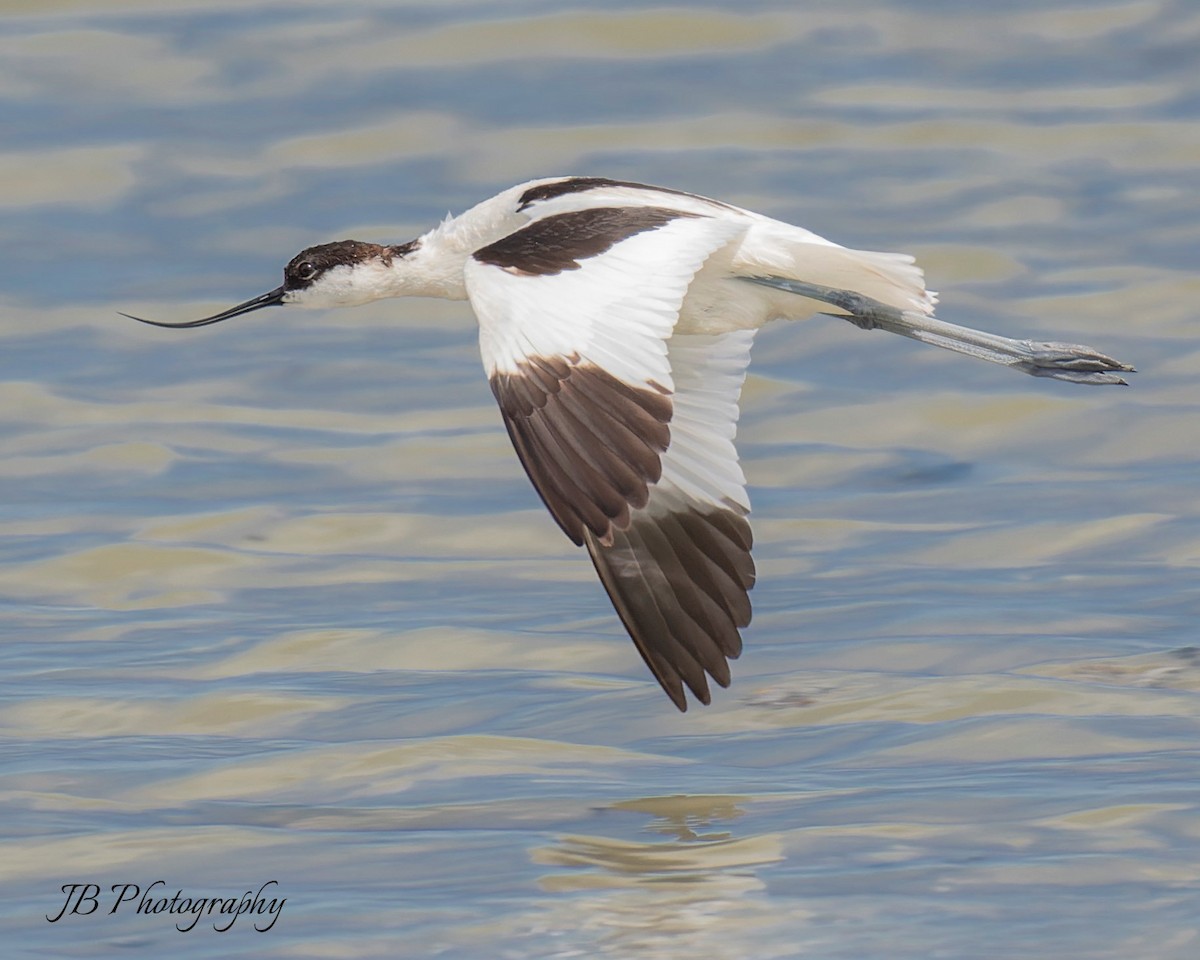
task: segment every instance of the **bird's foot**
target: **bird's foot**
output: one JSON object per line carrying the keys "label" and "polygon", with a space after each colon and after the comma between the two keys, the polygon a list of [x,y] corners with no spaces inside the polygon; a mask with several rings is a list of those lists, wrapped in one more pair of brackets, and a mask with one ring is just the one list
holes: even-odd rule
{"label": "bird's foot", "polygon": [[1027,357],[1013,365],[1031,375],[1052,378],[1087,384],[1116,384],[1127,385],[1127,381],[1117,374],[1121,372],[1137,372],[1132,365],[1122,363],[1085,345],[1056,342],[1039,342],[1026,340],[1021,342],[1028,352]]}

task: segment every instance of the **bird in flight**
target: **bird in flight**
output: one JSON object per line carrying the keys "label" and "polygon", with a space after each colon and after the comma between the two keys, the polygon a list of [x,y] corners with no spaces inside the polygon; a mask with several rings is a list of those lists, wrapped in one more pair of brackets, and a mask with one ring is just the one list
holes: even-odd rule
{"label": "bird in flight", "polygon": [[551,516],[576,545],[585,546],[602,583],[644,661],[677,708],[687,710],[686,687],[700,703],[710,703],[709,676],[723,687],[730,684],[729,660],[740,656],[755,575],[745,480],[734,445],[740,393],[755,331],[771,319],[801,319],[819,312],[1041,376],[1085,384],[1121,384],[1130,367],[1082,345],[1010,339],[937,320],[921,271],[908,255],[847,249],[800,227],[683,191],[606,178],[577,176],[534,180],[508,189],[404,244],[390,245],[348,240],[308,247],[287,264],[280,287],[203,320],[173,323],[136,319],[162,327],[195,328],[271,306],[342,307],[407,295],[469,301],[478,319],[483,363],[513,446]]}

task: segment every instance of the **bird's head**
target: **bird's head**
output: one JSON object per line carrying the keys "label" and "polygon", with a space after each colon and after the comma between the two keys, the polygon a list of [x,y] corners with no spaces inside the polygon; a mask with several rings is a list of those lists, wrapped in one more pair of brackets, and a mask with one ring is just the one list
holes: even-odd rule
{"label": "bird's head", "polygon": [[396,267],[419,247],[419,241],[390,246],[352,240],[345,240],[310,247],[295,256],[284,269],[283,283],[273,290],[214,315],[197,320],[173,323],[155,321],[123,314],[140,322],[163,327],[188,328],[204,326],[270,306],[289,305],[317,308],[355,306],[404,293],[404,272]]}

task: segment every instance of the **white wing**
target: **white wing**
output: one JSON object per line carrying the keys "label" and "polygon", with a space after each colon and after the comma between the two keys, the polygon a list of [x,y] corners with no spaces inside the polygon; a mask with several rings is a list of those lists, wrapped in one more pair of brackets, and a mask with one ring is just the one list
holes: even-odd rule
{"label": "white wing", "polygon": [[708,256],[744,233],[746,224],[662,207],[590,208],[547,216],[476,252],[466,266],[467,291],[480,322],[482,358],[512,441],[533,484],[557,522],[576,543],[586,544],[603,582],[644,659],[678,707],[686,709],[681,679],[703,703],[709,701],[705,670],[723,685],[730,681],[726,659],[741,652],[737,627],[749,621],[748,590],[753,582],[744,485],[732,439],[751,334],[677,338],[668,345],[687,287]]}

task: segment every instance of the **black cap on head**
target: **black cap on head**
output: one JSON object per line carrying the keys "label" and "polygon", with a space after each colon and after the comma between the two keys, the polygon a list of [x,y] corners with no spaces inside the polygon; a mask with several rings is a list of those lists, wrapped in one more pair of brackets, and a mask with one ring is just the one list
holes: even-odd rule
{"label": "black cap on head", "polygon": [[284,271],[284,290],[291,291],[305,289],[330,268],[341,265],[353,265],[372,258],[377,258],[390,265],[392,258],[392,248],[377,244],[353,240],[344,240],[313,246],[304,250],[290,261]]}

